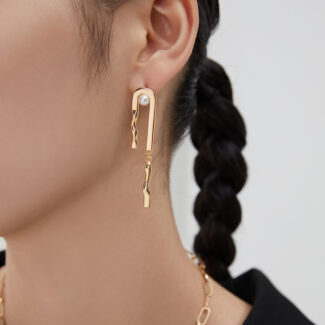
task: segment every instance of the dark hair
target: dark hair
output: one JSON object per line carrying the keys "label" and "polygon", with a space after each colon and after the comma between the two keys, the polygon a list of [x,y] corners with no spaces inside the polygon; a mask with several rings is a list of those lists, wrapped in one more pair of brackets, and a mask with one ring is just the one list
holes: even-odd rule
{"label": "dark hair", "polygon": [[[200,190],[195,200],[193,211],[196,219],[200,226],[200,230],[194,241],[193,250],[206,264],[206,270],[215,280],[219,281],[231,278],[228,268],[235,256],[236,250],[231,234],[238,226],[241,220],[241,207],[236,195],[243,187],[247,178],[247,166],[241,152],[246,144],[246,128],[242,117],[234,105],[231,83],[224,69],[217,63],[207,57],[207,45],[211,34],[215,29],[219,22],[220,17],[218,0],[198,0],[200,24],[193,51],[183,70],[182,79],[171,104],[172,109],[169,116],[170,122],[170,144],[173,152],[183,138],[189,133],[193,144],[198,151],[194,165],[195,178]],[[93,39],[101,41],[96,44],[97,48],[90,53],[89,58],[94,59],[98,53],[103,56],[106,47],[103,42],[109,38],[96,24],[86,13],[89,5],[95,5],[98,10],[108,10],[112,13],[127,0],[77,0],[82,2],[88,29]]]}

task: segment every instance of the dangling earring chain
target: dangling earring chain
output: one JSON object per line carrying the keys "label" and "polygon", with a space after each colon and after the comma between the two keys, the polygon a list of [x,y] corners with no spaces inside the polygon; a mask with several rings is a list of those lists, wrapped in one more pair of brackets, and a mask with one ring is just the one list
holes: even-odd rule
{"label": "dangling earring chain", "polygon": [[[205,295],[204,304],[199,313],[196,321],[196,325],[206,325],[211,313],[211,309],[208,305],[209,301],[213,294],[213,289],[210,277],[205,271],[206,266],[204,262],[196,255],[192,252],[185,249],[185,251],[189,256],[195,265],[199,270],[203,277],[204,283],[204,288],[203,290]],[[4,273],[2,280],[0,295],[0,325],[6,325],[5,317],[4,312],[4,295],[5,277]],[[198,261],[198,263],[195,262]]]}
{"label": "dangling earring chain", "polygon": [[132,149],[138,149],[138,135],[137,122],[139,114],[139,106],[146,106],[150,105],[149,109],[148,128],[147,140],[146,149],[145,172],[145,180],[143,186],[144,203],[144,207],[150,207],[150,199],[149,182],[151,174],[151,169],[152,163],[151,161],[152,147],[154,136],[154,126],[155,120],[157,99],[154,93],[151,89],[147,88],[139,88],[134,92],[132,102],[132,120],[131,124],[132,138]]}

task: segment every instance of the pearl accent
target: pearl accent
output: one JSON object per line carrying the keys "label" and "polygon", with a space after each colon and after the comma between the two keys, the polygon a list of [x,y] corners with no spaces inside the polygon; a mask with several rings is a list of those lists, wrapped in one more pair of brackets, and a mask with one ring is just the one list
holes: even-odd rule
{"label": "pearl accent", "polygon": [[142,94],[140,97],[139,101],[142,106],[145,106],[149,104],[150,100],[149,96],[145,94]]}

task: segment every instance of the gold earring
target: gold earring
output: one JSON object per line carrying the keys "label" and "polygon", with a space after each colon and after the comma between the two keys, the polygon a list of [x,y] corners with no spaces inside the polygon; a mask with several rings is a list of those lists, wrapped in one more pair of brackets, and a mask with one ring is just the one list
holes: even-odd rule
{"label": "gold earring", "polygon": [[139,114],[139,106],[146,106],[150,105],[149,109],[148,128],[147,141],[146,148],[145,171],[145,180],[143,186],[144,203],[144,207],[150,207],[150,199],[149,182],[151,174],[151,167],[152,163],[151,161],[152,147],[154,135],[154,124],[155,120],[157,99],[156,96],[152,90],[148,88],[139,88],[133,93],[132,108],[132,120],[131,124],[132,138],[132,149],[138,149],[138,138],[137,121]]}

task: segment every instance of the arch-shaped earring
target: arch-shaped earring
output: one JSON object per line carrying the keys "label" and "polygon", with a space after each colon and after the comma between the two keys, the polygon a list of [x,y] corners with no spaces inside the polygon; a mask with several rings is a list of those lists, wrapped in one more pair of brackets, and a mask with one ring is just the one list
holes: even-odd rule
{"label": "arch-shaped earring", "polygon": [[137,122],[139,114],[139,106],[149,106],[148,130],[147,137],[146,152],[145,167],[145,180],[143,186],[144,203],[144,207],[150,207],[150,199],[149,182],[151,174],[152,158],[152,147],[154,136],[154,126],[155,120],[157,99],[156,96],[152,90],[148,88],[139,88],[133,93],[132,106],[132,120],[131,124],[132,138],[132,149],[138,149],[138,135]]}

